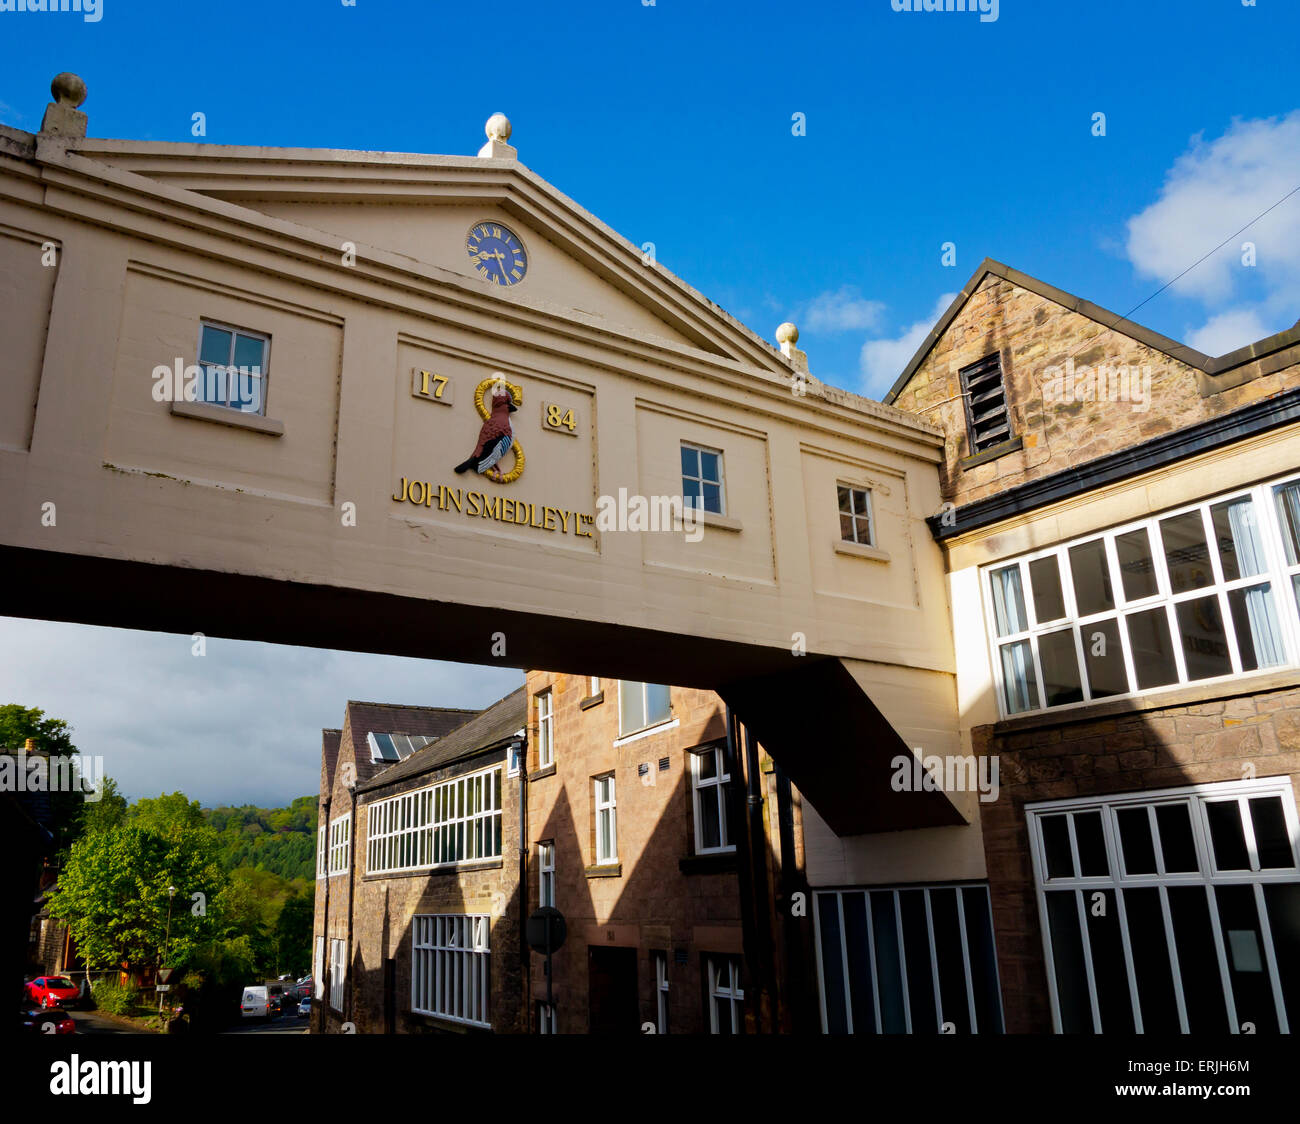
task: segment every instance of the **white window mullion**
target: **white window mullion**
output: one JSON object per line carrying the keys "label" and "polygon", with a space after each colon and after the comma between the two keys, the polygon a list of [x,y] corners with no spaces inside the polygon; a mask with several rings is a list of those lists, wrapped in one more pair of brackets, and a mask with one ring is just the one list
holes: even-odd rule
{"label": "white window mullion", "polygon": [[910,1007],[910,996],[907,978],[906,952],[901,913],[901,900],[899,891],[891,891],[893,896],[900,967],[900,978],[902,985],[906,1032],[910,1035],[913,1031]]}
{"label": "white window mullion", "polygon": [[1207,883],[1205,887],[1213,937],[1227,1013],[1232,1033],[1237,1034],[1241,1033],[1236,1011],[1235,1000],[1232,990],[1227,958],[1217,904],[1217,898],[1213,883]]}
{"label": "white window mullion", "polygon": [[1143,1033],[1143,1021],[1123,892],[1121,884],[1121,873],[1125,870],[1120,861],[1120,842],[1118,836],[1118,824],[1112,808],[1103,807],[1101,818],[1108,867],[1111,873],[1126,972],[1136,1034]]}
{"label": "white window mullion", "polygon": [[1289,1020],[1282,991],[1278,964],[1274,947],[1264,892],[1263,883],[1256,881],[1253,887],[1255,904],[1260,926],[1261,941],[1263,945],[1280,1034],[1290,1034]]}
{"label": "white window mullion", "polygon": [[880,1034],[883,1026],[882,1022],[879,980],[879,968],[874,937],[874,921],[871,900],[871,892],[863,890],[863,895],[866,914],[867,932],[867,949],[869,953],[873,979],[873,998],[875,1033]]}
{"label": "white window mullion", "polygon": [[937,952],[935,943],[932,913],[929,889],[923,889],[923,893],[932,979],[933,983],[935,1010],[937,1021],[937,1031],[942,1034],[945,1021],[943,1011]]}
{"label": "white window mullion", "polygon": [[1090,938],[1087,923],[1087,911],[1085,901],[1085,890],[1076,888],[1073,892],[1076,898],[1077,910],[1086,976],[1091,1005],[1094,1030],[1098,1035],[1102,1033],[1101,1015],[1097,992]]}
{"label": "white window mullion", "polygon": [[1189,1033],[1190,1027],[1183,986],[1181,967],[1173,928],[1172,915],[1168,899],[1168,887],[1162,884],[1158,887],[1166,938],[1166,943],[1181,1033],[1185,1034]]}
{"label": "white window mullion", "polygon": [[847,948],[848,944],[843,905],[843,893],[837,891],[836,898],[839,921],[843,989],[847,1030],[850,1034],[854,1033],[850,976],[849,970]]}

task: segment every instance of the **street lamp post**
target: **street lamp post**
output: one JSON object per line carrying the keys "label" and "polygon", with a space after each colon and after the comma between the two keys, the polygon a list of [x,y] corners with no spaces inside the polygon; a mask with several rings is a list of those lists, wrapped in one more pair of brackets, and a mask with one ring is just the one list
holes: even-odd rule
{"label": "street lamp post", "polygon": [[[177,888],[173,885],[169,885],[167,888],[169,899],[169,904],[163,954],[163,960],[166,961],[169,948],[170,932],[170,923],[174,898],[177,892]],[[163,994],[160,990],[158,997],[159,997],[159,1012],[161,1012],[163,1004]]]}

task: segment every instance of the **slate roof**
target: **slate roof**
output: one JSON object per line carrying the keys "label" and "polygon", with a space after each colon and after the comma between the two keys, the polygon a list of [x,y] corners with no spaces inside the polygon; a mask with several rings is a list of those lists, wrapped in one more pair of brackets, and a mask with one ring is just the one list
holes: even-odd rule
{"label": "slate roof", "polygon": [[359,789],[387,766],[387,762],[372,762],[366,736],[370,733],[395,733],[442,738],[464,725],[481,712],[471,709],[429,707],[367,702],[348,700],[344,725],[351,739]]}
{"label": "slate roof", "polygon": [[512,740],[515,734],[525,727],[527,719],[527,695],[525,686],[521,686],[436,742],[415,752],[403,761],[391,765],[357,785],[359,791],[375,790],[399,781],[429,773],[457,761],[498,747]]}

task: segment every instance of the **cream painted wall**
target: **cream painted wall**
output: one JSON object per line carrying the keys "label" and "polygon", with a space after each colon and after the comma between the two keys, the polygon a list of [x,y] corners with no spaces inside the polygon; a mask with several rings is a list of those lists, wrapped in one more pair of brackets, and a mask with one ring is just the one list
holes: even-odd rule
{"label": "cream painted wall", "polygon": [[1176,508],[1295,471],[1300,464],[1300,426],[1291,425],[1111,486],[949,541],[951,572],[948,577],[957,663],[958,702],[963,738],[968,738],[972,728],[998,721],[999,715],[983,592],[984,568],[1008,559]]}
{"label": "cream painted wall", "polygon": [[[501,206],[509,170],[487,168],[479,214],[503,214],[533,252],[529,279],[517,292],[495,293],[460,262],[467,207],[229,202],[43,144],[38,165],[0,157],[0,229],[16,232],[20,270],[38,238],[64,246],[45,329],[38,299],[0,305],[0,331],[15,355],[43,354],[39,392],[0,449],[0,545],[192,567],[657,630],[671,636],[720,638],[788,653],[798,636],[809,653],[838,656],[908,744],[933,754],[961,748],[944,559],[923,520],[939,508],[940,434],[902,413],[811,382],[807,394],[793,394],[785,361],[749,339],[723,313],[675,288],[662,316],[648,312],[636,257],[584,265]],[[674,535],[551,531],[393,499],[403,477],[480,491],[521,504],[594,514],[601,495],[676,493],[683,438],[723,450],[730,526],[706,526],[698,544]],[[201,319],[209,317],[271,336],[266,415],[284,426],[280,436],[179,416],[153,397],[153,367],[195,360]],[[828,840],[811,814],[809,871],[817,882],[979,877],[983,860],[976,826]],[[523,388],[523,407],[511,419],[528,460],[521,480],[505,486],[451,474],[477,440],[474,387],[499,372]],[[880,560],[837,554],[839,481],[872,488]],[[586,241],[592,261],[615,250],[559,197],[543,201],[568,224],[555,240]],[[449,379],[449,405],[412,396],[412,370],[431,369]],[[542,402],[573,407],[576,435],[543,430]],[[245,158],[227,173],[209,145],[204,172],[256,179],[258,164]],[[668,324],[689,320],[710,326],[705,345]],[[371,245],[345,267],[338,243],[348,237]],[[57,525],[41,524],[43,503],[57,504]],[[816,713],[816,699],[787,701]],[[354,527],[340,516],[354,504]]]}
{"label": "cream painted wall", "polygon": [[[0,447],[24,452],[29,446],[39,383],[45,338],[57,273],[60,248],[37,229],[27,230],[0,227],[0,304],[5,321],[26,325],[23,331],[6,332],[0,352]],[[47,244],[52,247],[52,259],[48,257]]]}
{"label": "cream painted wall", "polygon": [[[905,416],[872,403],[793,394],[769,373],[695,348],[620,334],[502,299],[476,278],[450,282],[442,272],[399,292],[378,265],[339,266],[330,234],[319,236],[324,261],[292,256],[275,221],[241,209],[238,231],[221,220],[232,207],[173,189],[159,189],[194,207],[186,229],[162,214],[118,205],[118,196],[141,177],[106,169],[110,183],[82,182],[95,201],[50,187],[43,207],[25,203],[27,182],[0,175],[0,224],[63,242],[30,454],[0,453],[0,539],[9,544],[226,570],[632,624],[783,648],[800,632],[810,652],[953,670],[938,547],[922,535],[923,517],[937,507],[938,437]],[[479,485],[504,496],[593,514],[601,494],[658,493],[675,482],[680,438],[693,436],[725,448],[731,510],[742,514],[740,532],[707,528],[703,543],[619,534],[588,540],[394,502],[401,475],[452,483],[450,468],[472,449],[480,423],[471,399],[475,384],[499,370],[524,387],[525,407],[515,416],[528,458],[524,477],[512,486]],[[195,360],[200,320],[206,316],[271,335],[267,413],[285,427],[278,437],[174,415],[152,397],[154,366]],[[824,592],[812,581],[811,550],[833,555],[834,489],[812,502],[804,478],[804,444],[871,467],[889,485],[881,525],[912,540],[886,565],[851,567]],[[28,350],[42,345],[44,324],[21,304],[0,310],[5,338]],[[436,364],[455,384],[451,407],[411,396],[411,368]],[[573,403],[581,430],[576,437],[540,432],[540,402]],[[573,305],[586,299],[568,270],[548,277],[543,257],[529,282]],[[57,526],[41,526],[40,504],[58,503]],[[356,504],[357,526],[340,521],[341,504]],[[856,594],[844,596],[853,568],[863,576]],[[527,564],[508,547],[528,543]]]}
{"label": "cream painted wall", "polygon": [[477,279],[464,245],[470,227],[483,222],[503,224],[523,242],[530,264],[523,280],[511,288],[518,293],[529,293],[558,307],[593,314],[621,326],[637,329],[681,343],[689,342],[683,334],[591,272],[550,242],[544,233],[495,206],[433,206],[412,204],[377,207],[356,203],[289,202],[260,199],[243,201],[247,206],[267,214],[338,235],[339,240],[365,243],[389,249],[423,262],[435,264],[471,279]]}

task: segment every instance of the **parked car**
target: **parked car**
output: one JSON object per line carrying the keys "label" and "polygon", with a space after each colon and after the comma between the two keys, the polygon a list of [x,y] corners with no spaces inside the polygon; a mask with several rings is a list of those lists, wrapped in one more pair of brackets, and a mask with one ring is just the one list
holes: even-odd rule
{"label": "parked car", "polygon": [[36,978],[26,985],[28,997],[43,1008],[58,1006],[79,999],[80,988],[68,976],[43,976]]}
{"label": "parked car", "polygon": [[295,1006],[295,1002],[293,998],[282,994],[273,995],[268,998],[268,1006],[269,1014],[273,1017],[281,1015],[292,1011]]}
{"label": "parked car", "polygon": [[245,988],[241,1002],[241,1018],[271,1018],[270,999],[265,985],[252,985]]}
{"label": "parked car", "polygon": [[310,999],[313,994],[313,981],[311,977],[307,977],[298,981],[294,989],[293,994],[300,999],[306,998]]}
{"label": "parked car", "polygon": [[24,1005],[20,1011],[20,1031],[28,1033],[63,1035],[75,1033],[76,1023],[68,1013],[58,1008],[51,1009]]}
{"label": "parked car", "polygon": [[299,1017],[306,1017],[310,1016],[312,1008],[312,1001],[309,995],[299,1001],[297,1012]]}

